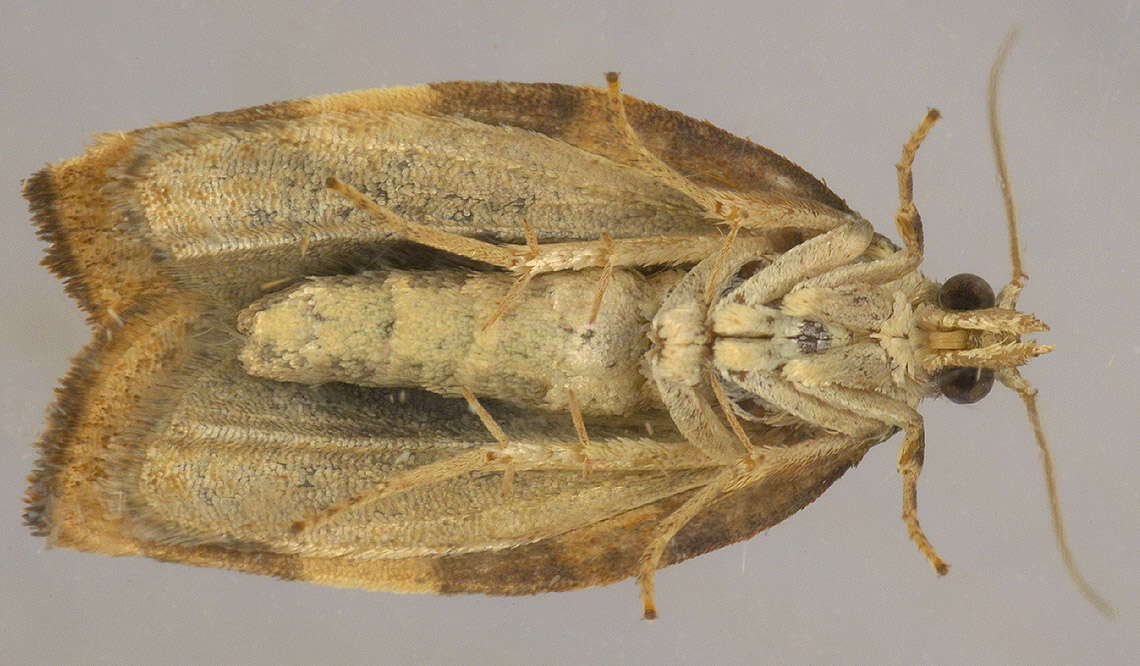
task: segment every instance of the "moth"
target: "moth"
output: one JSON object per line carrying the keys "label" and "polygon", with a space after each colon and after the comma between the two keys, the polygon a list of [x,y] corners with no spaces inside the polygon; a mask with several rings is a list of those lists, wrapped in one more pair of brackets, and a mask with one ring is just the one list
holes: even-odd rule
{"label": "moth", "polygon": [[948,569],[917,522],[916,489],[925,443],[918,403],[940,392],[961,403],[980,399],[996,378],[1022,395],[1036,424],[1033,390],[1014,368],[1051,348],[1020,337],[1047,327],[1014,306],[1024,283],[1012,219],[1013,279],[997,294],[973,275],[936,283],[917,272],[925,249],[910,176],[917,149],[938,116],[931,110],[904,146],[898,167],[900,247],[886,238],[817,179],[779,155],[692,118],[622,94],[614,73],[604,89],[548,84],[458,82],[364,91],[277,103],[98,137],[86,154],[45,168],[27,179],[24,192],[48,249],[46,262],[88,314],[95,333],[60,388],[26,497],[26,523],[57,547],[250,571],[294,580],[402,592],[524,594],[573,589],[637,577],[646,617],[654,617],[655,570],[750,537],[809,505],[873,446],[899,433],[904,522],[909,536],[940,575]]}

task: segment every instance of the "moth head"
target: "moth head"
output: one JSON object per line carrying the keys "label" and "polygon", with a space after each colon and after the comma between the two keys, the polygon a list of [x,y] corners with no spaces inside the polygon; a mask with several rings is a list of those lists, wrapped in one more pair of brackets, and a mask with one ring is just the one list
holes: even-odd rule
{"label": "moth head", "polygon": [[937,303],[919,312],[919,327],[928,331],[928,353],[923,360],[924,367],[934,378],[941,393],[957,403],[977,402],[989,392],[995,378],[1019,394],[1025,403],[1040,445],[1044,448],[1044,436],[1039,424],[1035,400],[1036,391],[1015,369],[1034,357],[1052,350],[1054,346],[1021,339],[1024,334],[1047,331],[1048,327],[1034,316],[1016,310],[1017,299],[1028,278],[1022,266],[1016,211],[1009,182],[997,111],[998,85],[1003,66],[1016,35],[1013,29],[1005,39],[990,72],[988,91],[988,120],[999,184],[1005,207],[1011,265],[1011,279],[996,296],[985,280],[973,274],[959,274],[947,280],[938,290]]}
{"label": "moth head", "polygon": [[996,297],[983,279],[967,274],[954,276],[940,286],[936,306],[928,303],[919,313],[919,326],[928,330],[929,352],[924,362],[935,374],[940,390],[956,402],[975,402],[987,393],[995,378],[1017,393],[1024,403],[1042,458],[1055,538],[1068,573],[1084,597],[1103,614],[1110,617],[1114,614],[1112,607],[1089,584],[1078,569],[1064,534],[1052,462],[1036,402],[1037,390],[1018,373],[1017,367],[1033,357],[1052,350],[1053,346],[1037,344],[1034,340],[1022,341],[1021,335],[1048,330],[1047,326],[1034,317],[1016,310],[1016,301],[1028,278],[1022,268],[1017,220],[1005,162],[997,113],[998,84],[1002,68],[1016,33],[1011,31],[1002,46],[990,72],[988,91],[988,116],[996,166],[1007,218],[1012,278]]}
{"label": "moth head", "polygon": [[1023,275],[1003,288],[999,298],[985,280],[976,275],[964,273],[951,277],[939,287],[936,304],[929,304],[919,311],[919,326],[926,331],[929,351],[923,359],[924,368],[934,379],[940,392],[955,403],[974,403],[986,396],[993,385],[996,372],[1002,372],[1003,382],[1009,384],[1014,368],[1034,357],[1052,350],[1054,346],[1039,344],[1034,340],[1022,340],[1022,335],[1049,330],[1047,326],[1034,316],[1016,310],[1016,299],[1023,283]]}

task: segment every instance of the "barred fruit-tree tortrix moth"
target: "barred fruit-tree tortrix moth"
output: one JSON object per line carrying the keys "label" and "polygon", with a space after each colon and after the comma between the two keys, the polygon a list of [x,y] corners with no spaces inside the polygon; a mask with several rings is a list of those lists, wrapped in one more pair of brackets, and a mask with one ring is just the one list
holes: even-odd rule
{"label": "barred fruit-tree tortrix moth", "polygon": [[922,227],[911,193],[910,162],[938,114],[931,112],[902,150],[897,248],[812,175],[763,148],[675,112],[622,95],[612,74],[605,89],[559,85],[461,82],[358,92],[279,103],[100,137],[83,156],[41,169],[24,186],[41,234],[50,244],[47,262],[90,316],[97,333],[64,381],[28,491],[26,517],[33,530],[58,546],[244,570],[298,580],[406,592],[525,594],[590,586],[637,576],[651,618],[655,569],[754,535],[810,503],[875,445],[901,430],[904,519],[911,537],[938,571],[947,569],[918,525],[915,492],[925,440],[917,403],[940,391],[961,402],[979,399],[995,377],[1022,394],[1036,422],[1032,390],[1013,367],[1049,348],[1019,337],[1046,327],[1013,307],[1024,279],[1015,251],[1013,280],[996,295],[976,277],[958,277],[940,286],[916,272],[923,255]]}

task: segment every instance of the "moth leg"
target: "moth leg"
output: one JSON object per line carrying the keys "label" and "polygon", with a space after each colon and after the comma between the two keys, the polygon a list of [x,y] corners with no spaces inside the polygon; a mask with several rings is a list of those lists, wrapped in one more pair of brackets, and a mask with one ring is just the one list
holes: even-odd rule
{"label": "moth leg", "polygon": [[828,398],[821,398],[803,391],[800,386],[781,377],[778,371],[753,370],[748,372],[732,371],[727,376],[737,385],[775,407],[807,423],[814,424],[827,430],[858,438],[869,438],[888,430],[893,423],[852,409]]}
{"label": "moth leg", "polygon": [[720,250],[717,255],[716,263],[708,277],[704,294],[704,302],[711,305],[718,287],[721,283],[721,276],[724,271],[726,261],[737,238],[741,227],[739,216],[733,216],[730,229],[723,242]]}
{"label": "moth leg", "polygon": [[806,388],[781,378],[775,372],[754,371],[732,374],[736,383],[772,405],[805,421],[870,442],[880,439],[885,425],[901,427],[906,431],[898,459],[898,469],[903,481],[903,517],[910,537],[940,576],[948,571],[948,566],[937,553],[920,527],[917,516],[917,480],[921,470],[924,452],[924,429],[921,415],[907,405],[870,391],[862,391],[840,387]]}
{"label": "moth leg", "polygon": [[736,287],[722,298],[722,302],[751,306],[762,306],[787,294],[790,290],[806,280],[834,270],[851,262],[863,254],[873,239],[873,229],[869,222],[858,219],[807,240],[778,256],[771,263]]}
{"label": "moth leg", "polygon": [[924,430],[920,428],[914,432],[908,430],[900,449],[898,457],[898,469],[903,481],[903,507],[902,516],[911,539],[939,575],[946,575],[950,566],[941,558],[925,535],[919,523],[917,512],[917,480],[920,474],[924,457]]}
{"label": "moth leg", "polygon": [[573,424],[579,439],[579,443],[583,450],[582,460],[585,477],[589,477],[592,467],[592,461],[588,452],[591,447],[584,419],[577,398],[576,392],[572,388],[568,390],[569,405]]}
{"label": "moth leg", "polygon": [[711,218],[723,220],[739,218],[743,228],[764,229],[791,227],[822,232],[857,218],[854,214],[837,210],[809,199],[781,192],[754,193],[745,195],[729,190],[698,185],[671,167],[649,150],[640,139],[628,119],[617,72],[606,73],[607,93],[607,110],[612,128],[617,135],[618,145],[609,147],[610,154],[616,151],[624,152],[611,158],[654,175],[667,185],[686,195],[705,210]]}
{"label": "moth leg", "polygon": [[899,451],[897,462],[898,471],[903,481],[903,505],[902,516],[910,538],[939,575],[945,575],[950,567],[939,555],[922,530],[917,515],[917,481],[923,467],[925,443],[923,418],[916,410],[904,403],[875,392],[836,386],[821,387],[804,387],[799,390],[821,399],[823,403],[878,422],[904,429],[904,438]]}
{"label": "moth leg", "polygon": [[511,456],[504,453],[511,442],[503,430],[467,387],[462,387],[463,394],[469,405],[499,444],[498,448],[482,448],[413,470],[397,476],[387,483],[380,484],[362,493],[333,504],[311,519],[296,521],[291,528],[292,532],[297,533],[320,526],[343,512],[413,488],[441,482],[474,471],[494,466],[505,465],[502,492],[504,496],[509,494],[513,485],[515,467]]}
{"label": "moth leg", "polygon": [[[479,402],[470,390],[465,386],[461,388],[464,397],[467,401],[469,406],[476,414],[487,429],[498,442],[501,451],[505,451],[511,442],[505,432],[492,416]],[[496,457],[488,455],[487,461],[496,460],[507,463],[504,473],[502,492],[503,497],[509,495],[512,488],[515,472],[513,461],[509,455],[501,453]]]}
{"label": "moth leg", "polygon": [[709,384],[726,420],[749,457],[755,454],[755,449],[749,436],[735,413],[731,402],[725,393],[714,368],[710,367],[707,372]]}
{"label": "moth leg", "polygon": [[[724,470],[707,485],[700,490],[660,523],[652,540],[639,559],[637,580],[643,605],[643,618],[649,620],[655,619],[657,614],[654,597],[654,577],[668,544],[680,530],[706,507],[714,501],[739,474],[730,466]],[[748,453],[742,460],[746,467],[752,467],[754,450],[747,435],[733,413],[726,396],[714,377],[712,384],[716,398],[728,420]]]}
{"label": "moth leg", "polygon": [[587,475],[594,469],[605,471],[651,471],[659,473],[671,470],[692,470],[710,467],[711,463],[704,453],[684,439],[673,441],[628,439],[619,447],[592,444],[587,433],[584,419],[574,392],[570,391],[570,411],[579,440],[573,444],[562,441],[512,441],[469,389],[461,387],[470,407],[497,441],[497,445],[479,447],[452,457],[406,471],[350,497],[332,504],[313,516],[293,522],[289,527],[292,533],[299,534],[323,525],[346,511],[365,506],[406,491],[443,482],[471,472],[503,471],[503,495],[509,494],[516,470],[568,470],[583,469]]}
{"label": "moth leg", "polygon": [[[483,324],[481,330],[485,330],[494,323],[516,303],[535,275],[539,272],[532,263],[528,264],[516,269],[517,279],[491,316]],[[613,239],[607,234],[603,233],[598,243],[605,247],[608,257],[604,262],[604,268],[588,322],[594,325],[600,310],[605,291],[611,281],[615,264]],[[538,239],[529,223],[525,221],[527,245],[529,252],[528,262],[532,262],[543,253],[543,247],[539,245]],[[552,272],[557,269],[549,264],[542,272]]]}
{"label": "moth leg", "polygon": [[[526,269],[521,272],[516,271],[517,277],[515,282],[492,314],[483,324],[480,330],[484,331],[498,320],[507,311],[512,307],[529,284],[535,274],[530,269]],[[540,248],[538,238],[533,227],[525,217],[523,220],[527,251],[527,256],[534,258],[540,253]]]}
{"label": "moth leg", "polygon": [[718,207],[715,198],[709,196],[709,191],[696,185],[681,175],[646,148],[629,121],[620,84],[620,75],[616,72],[605,73],[607,87],[606,110],[609,117],[609,125],[617,136],[616,144],[608,146],[609,156],[617,161],[654,175],[672,187],[684,193],[710,212],[716,211]]}
{"label": "moth leg", "polygon": [[657,526],[656,533],[639,560],[637,579],[643,604],[643,618],[649,620],[657,618],[657,613],[654,598],[654,578],[664,552],[672,538],[689,522],[720,495],[724,489],[737,475],[737,471],[729,466],[687,500]]}
{"label": "moth leg", "polygon": [[321,526],[345,511],[370,504],[390,496],[415,488],[441,482],[474,471],[485,469],[495,460],[495,448],[480,448],[451,458],[417,468],[395,477],[390,481],[376,485],[363,492],[333,504],[314,516],[306,519],[295,521],[290,528],[291,532],[298,534]]}
{"label": "moth leg", "polygon": [[[414,242],[503,268],[522,275],[601,267],[611,263],[617,266],[671,265],[696,262],[710,254],[721,242],[714,236],[643,238],[618,239],[610,242],[596,241],[556,243],[542,246],[488,243],[407,220],[392,211],[377,204],[354,187],[331,176],[326,183],[327,187],[343,195],[359,207]],[[772,243],[756,239],[770,248]]]}
{"label": "moth leg", "polygon": [[609,247],[610,253],[610,258],[606,263],[601,276],[588,322],[590,324],[594,324],[600,311],[605,292],[611,282],[614,268],[613,253],[614,242],[608,234],[602,233],[601,242]]}
{"label": "moth leg", "polygon": [[294,522],[288,527],[292,533],[299,534],[323,525],[345,511],[362,507],[410,490],[443,482],[471,472],[502,471],[505,475],[510,468],[522,471],[542,470],[631,471],[661,473],[672,470],[694,470],[711,467],[707,456],[684,441],[666,442],[652,440],[624,442],[623,447],[597,446],[584,437],[572,445],[561,441],[511,442],[505,453],[501,445],[479,447],[464,453],[398,474],[388,481],[369,488],[353,496],[330,505],[315,515]]}
{"label": "moth leg", "polygon": [[480,327],[480,331],[484,331],[501,318],[518,300],[536,274],[534,271],[528,269],[518,274],[517,278],[508,291],[504,296],[495,310]]}
{"label": "moth leg", "polygon": [[923,254],[924,237],[921,219],[914,203],[912,165],[918,149],[940,116],[938,109],[930,109],[904,145],[899,163],[897,166],[900,203],[896,216],[896,225],[908,253],[916,255],[920,260]]}
{"label": "moth leg", "polygon": [[[331,176],[326,185],[413,242],[509,270],[517,275],[604,267],[611,263],[616,268],[655,265],[666,266],[695,263],[716,252],[723,242],[719,236],[624,238],[609,240],[550,243],[542,246],[488,243],[407,220],[394,212],[378,205],[354,187]],[[758,254],[780,250],[770,239],[757,236],[739,240],[738,244],[748,240],[750,249]]]}
{"label": "moth leg", "polygon": [[516,254],[511,248],[481,241],[406,220],[394,212],[377,204],[354,187],[331,176],[326,181],[326,187],[346,197],[358,207],[413,241],[428,246],[504,268],[511,268],[516,262]]}
{"label": "moth leg", "polygon": [[727,493],[742,489],[777,474],[812,468],[820,461],[833,461],[836,457],[853,455],[870,445],[856,438],[844,435],[827,435],[788,446],[759,447],[733,465],[727,466],[657,526],[655,535],[639,560],[638,578],[645,619],[654,619],[657,615],[654,600],[654,578],[668,545],[678,532],[703,510]]}
{"label": "moth leg", "polygon": [[[527,250],[525,254],[520,246],[505,246],[515,249],[519,259],[510,269],[518,278],[492,316],[484,324],[484,329],[499,319],[520,296],[533,277],[545,273],[594,268],[603,268],[603,275],[591,315],[591,324],[600,310],[602,295],[616,268],[640,268],[646,266],[670,266],[699,262],[723,247],[723,241],[717,236],[634,238],[613,239],[605,235],[597,241],[563,242],[538,245],[534,251]],[[737,245],[758,255],[776,251],[771,239],[757,236],[740,239]]]}
{"label": "moth leg", "polygon": [[896,226],[903,241],[904,248],[880,260],[843,266],[805,282],[802,287],[831,287],[860,282],[871,284],[882,284],[896,279],[913,270],[921,263],[924,253],[924,237],[922,221],[914,201],[913,190],[913,163],[918,149],[940,116],[936,109],[931,109],[913,132],[905,144],[897,168],[900,205],[896,214]]}

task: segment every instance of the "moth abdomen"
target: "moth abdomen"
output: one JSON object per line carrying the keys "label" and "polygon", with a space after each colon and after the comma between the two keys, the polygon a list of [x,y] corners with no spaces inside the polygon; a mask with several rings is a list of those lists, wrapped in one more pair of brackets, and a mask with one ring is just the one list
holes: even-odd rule
{"label": "moth abdomen", "polygon": [[504,272],[436,271],[373,271],[351,276],[314,278],[253,303],[239,315],[238,328],[247,338],[239,357],[250,374],[280,381],[320,384],[332,381],[379,387],[422,387],[446,396],[460,397],[464,386],[479,396],[523,406],[565,412],[570,408],[568,392],[576,392],[583,414],[629,416],[647,408],[664,407],[642,371],[643,358],[649,349],[648,325],[663,292],[679,276],[666,270],[647,277],[635,271],[618,271],[607,286],[602,306],[593,321],[589,321],[599,283],[599,270],[539,275],[494,325],[485,326],[516,282]]}

